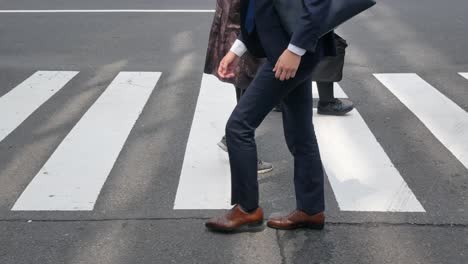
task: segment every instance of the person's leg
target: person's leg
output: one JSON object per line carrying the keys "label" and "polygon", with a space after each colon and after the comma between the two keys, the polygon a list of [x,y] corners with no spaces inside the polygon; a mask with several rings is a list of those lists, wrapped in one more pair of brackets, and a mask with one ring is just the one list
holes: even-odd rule
{"label": "person's leg", "polygon": [[313,54],[305,55],[302,59],[298,70],[295,77],[287,81],[281,81],[275,78],[275,74],[273,71],[274,64],[267,62],[261,67],[254,80],[241,98],[230,117],[226,127],[226,136],[231,169],[231,183],[232,189],[231,204],[236,205],[226,213],[208,220],[204,225],[209,229],[213,231],[235,231],[253,225],[261,224],[263,220],[263,212],[259,205],[259,191],[256,168],[257,158],[257,152],[254,135],[256,129],[275,105],[291,91],[295,89],[298,85],[311,78],[311,73],[317,62],[317,57]]}
{"label": "person's leg", "polygon": [[294,179],[297,207],[296,209],[300,210],[311,216],[324,211],[324,179],[322,163],[312,121],[313,106],[311,79],[305,82],[290,93],[283,99],[283,124],[286,141],[289,149],[294,158]]}
{"label": "person's leg", "polygon": [[[333,82],[317,82],[317,86],[319,97],[319,105],[321,104],[322,105],[331,103],[335,103],[334,91],[333,86],[334,86]],[[274,109],[275,112],[282,112],[282,105],[278,104]]]}
{"label": "person's leg", "polygon": [[[273,170],[273,164],[259,159],[257,163],[257,173],[262,174],[270,172]],[[223,150],[227,152],[227,147],[226,136],[224,135],[217,145]],[[235,87],[237,103],[238,103],[245,91],[246,90],[238,87]]]}
{"label": "person's leg", "polygon": [[230,161],[231,169],[232,204],[239,204],[246,210],[251,211],[258,207],[258,186],[256,166],[257,164],[257,152],[255,140],[255,129],[259,126],[266,116],[273,108],[277,104],[293,89],[299,84],[310,78],[311,68],[313,64],[300,68],[295,78],[288,81],[281,81],[275,78],[272,64],[267,61],[260,69],[256,77],[244,94],[233,112],[226,126],[226,136]]}
{"label": "person's leg", "polygon": [[327,103],[334,102],[335,98],[334,95],[334,91],[333,86],[334,88],[334,83],[332,82],[317,82],[317,86],[319,97],[319,102]]}
{"label": "person's leg", "polygon": [[325,221],[324,186],[324,179],[322,163],[312,121],[312,106],[311,81],[307,80],[288,95],[283,101],[283,123],[285,135],[288,147],[294,158],[294,182],[296,197],[296,209],[286,216],[269,218],[267,224],[270,228],[286,230],[290,230],[300,228],[323,229]]}
{"label": "person's leg", "polygon": [[[217,145],[224,151],[226,152],[228,151],[227,148],[226,136],[224,135],[218,143]],[[244,89],[243,89],[239,87],[235,86],[236,98],[236,102],[238,103],[240,99],[244,92]]]}
{"label": "person's leg", "polygon": [[282,107],[281,102],[275,106],[273,110],[275,112],[282,112]]}
{"label": "person's leg", "polygon": [[236,97],[237,103],[238,103],[244,91],[243,89],[236,86],[235,89],[236,93]]}
{"label": "person's leg", "polygon": [[317,87],[319,95],[318,109],[317,112],[318,114],[329,115],[343,115],[349,112],[355,108],[353,102],[347,99],[338,99],[334,97],[334,82],[317,82]]}

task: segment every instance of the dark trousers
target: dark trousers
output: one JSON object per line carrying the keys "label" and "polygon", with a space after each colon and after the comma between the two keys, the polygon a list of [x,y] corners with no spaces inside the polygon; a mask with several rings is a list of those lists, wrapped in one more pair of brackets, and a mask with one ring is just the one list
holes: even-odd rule
{"label": "dark trousers", "polygon": [[[317,86],[319,97],[319,104],[323,104],[335,102],[334,91],[334,83],[332,82],[317,82]],[[241,88],[236,88],[237,98],[237,102],[239,101],[241,94],[242,96],[242,91],[238,89],[240,89]],[[281,110],[282,108],[281,103],[276,106]]]}
{"label": "dark trousers", "polygon": [[335,100],[334,93],[334,83],[332,82],[317,82],[317,88],[319,95],[319,102],[323,103],[327,103],[332,102]]}
{"label": "dark trousers", "polygon": [[312,121],[312,102],[311,73],[317,61],[311,54],[305,54],[295,78],[287,81],[281,81],[275,78],[272,63],[267,61],[259,70],[255,78],[243,95],[229,118],[226,128],[226,136],[231,168],[232,194],[231,204],[239,204],[247,211],[256,209],[259,205],[259,191],[257,177],[257,151],[254,137],[256,129],[277,103],[282,102],[283,108],[283,124],[285,137],[288,147],[294,158],[294,181],[297,205],[297,209],[302,210],[309,214],[314,214],[324,210],[323,170],[319,151]]}
{"label": "dark trousers", "polygon": [[241,97],[244,93],[245,92],[244,89],[237,87],[235,87],[236,94],[236,98],[237,102],[239,102]]}

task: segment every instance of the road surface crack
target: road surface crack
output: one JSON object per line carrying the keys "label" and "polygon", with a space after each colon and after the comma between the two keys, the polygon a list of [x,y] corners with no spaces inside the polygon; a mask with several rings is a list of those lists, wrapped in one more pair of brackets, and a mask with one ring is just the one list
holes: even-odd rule
{"label": "road surface crack", "polygon": [[279,230],[277,230],[275,231],[277,243],[279,248],[279,251],[281,259],[281,264],[286,264],[287,262],[286,257],[284,251],[284,246],[281,242],[280,233],[279,235]]}

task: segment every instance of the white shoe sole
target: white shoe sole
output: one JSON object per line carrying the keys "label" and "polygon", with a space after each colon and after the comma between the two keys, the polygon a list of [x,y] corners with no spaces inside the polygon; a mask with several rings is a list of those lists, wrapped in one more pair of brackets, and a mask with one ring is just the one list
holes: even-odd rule
{"label": "white shoe sole", "polygon": [[[273,170],[273,166],[272,168],[262,169],[264,170],[258,170],[258,173],[261,174],[267,173],[272,171]],[[218,147],[220,147],[223,151],[227,152],[227,148],[223,143],[219,142],[217,143]]]}
{"label": "white shoe sole", "polygon": [[261,174],[267,173],[272,171],[273,169],[273,167],[271,168],[260,170],[258,170],[258,173]]}

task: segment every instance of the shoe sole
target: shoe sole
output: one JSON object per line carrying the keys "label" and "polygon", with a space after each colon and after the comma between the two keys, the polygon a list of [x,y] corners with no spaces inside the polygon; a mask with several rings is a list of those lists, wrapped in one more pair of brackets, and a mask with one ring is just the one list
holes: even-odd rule
{"label": "shoe sole", "polygon": [[267,224],[268,227],[273,229],[282,230],[287,230],[304,229],[321,230],[325,229],[324,228],[324,224],[303,224],[297,225],[290,227],[285,228],[281,227],[278,227],[273,225]]}
{"label": "shoe sole", "polygon": [[263,174],[273,171],[273,167],[271,168],[260,170],[258,170],[259,175],[260,174]]}
{"label": "shoe sole", "polygon": [[227,147],[225,145],[220,142],[217,143],[217,144],[223,151],[228,152]]}
{"label": "shoe sole", "polygon": [[261,221],[243,225],[237,228],[224,228],[212,227],[206,226],[206,227],[209,231],[221,233],[235,233],[252,232],[250,233],[257,232],[262,232],[265,228],[264,222],[263,220]]}

